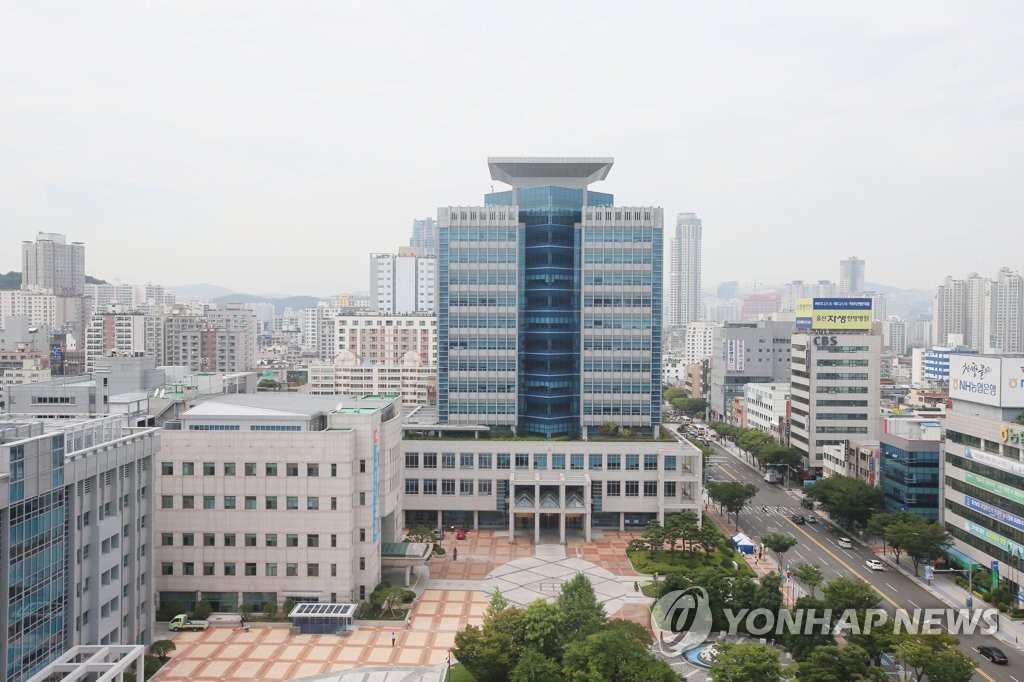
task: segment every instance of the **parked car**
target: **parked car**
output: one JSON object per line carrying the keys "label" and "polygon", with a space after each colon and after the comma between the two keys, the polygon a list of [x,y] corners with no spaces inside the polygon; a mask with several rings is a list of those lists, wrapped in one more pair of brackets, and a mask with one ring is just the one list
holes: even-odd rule
{"label": "parked car", "polygon": [[462,540],[466,539],[467,535],[467,530],[464,528],[459,528],[456,533],[456,540]]}
{"label": "parked car", "polygon": [[803,496],[800,501],[801,506],[807,509],[813,509],[815,503],[810,497]]}
{"label": "parked car", "polygon": [[851,539],[847,537],[842,537],[837,541],[838,547],[846,549],[852,549],[853,545]]}
{"label": "parked car", "polygon": [[1004,652],[999,648],[992,646],[982,646],[977,648],[978,654],[997,664],[1007,664],[1007,658]]}
{"label": "parked car", "polygon": [[802,515],[795,514],[791,516],[791,520],[798,525],[802,525],[806,523],[806,518]]}
{"label": "parked car", "polygon": [[869,559],[864,563],[868,568],[874,571],[881,571],[885,570],[885,566],[880,560],[874,559]]}

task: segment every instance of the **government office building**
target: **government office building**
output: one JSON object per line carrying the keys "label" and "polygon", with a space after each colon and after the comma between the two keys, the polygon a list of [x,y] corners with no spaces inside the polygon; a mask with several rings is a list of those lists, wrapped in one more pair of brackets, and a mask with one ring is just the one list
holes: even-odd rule
{"label": "government office building", "polygon": [[0,610],[0,679],[12,682],[25,681],[70,648],[80,644],[148,643],[151,638],[153,573],[152,512],[153,472],[160,441],[157,428],[132,428],[123,415],[51,419],[6,415],[0,421],[0,589],[9,599]]}
{"label": "government office building", "polygon": [[1024,551],[1024,460],[1020,457],[1024,446],[1024,427],[1016,421],[1024,412],[1024,356],[961,354],[949,355],[949,389],[953,407],[944,420],[946,435],[942,464],[941,509],[943,523],[957,541],[948,554],[965,568],[972,563],[986,567],[997,566],[1001,576],[1009,581],[1015,592],[1021,589]]}
{"label": "government office building", "polygon": [[[512,187],[485,195],[482,206],[439,207],[438,318],[438,424],[406,424],[403,503],[406,524],[507,528],[510,541],[524,534],[539,541],[542,529],[562,541],[573,531],[589,539],[593,527],[638,527],[674,511],[700,508],[701,462],[698,450],[676,440],[660,441],[661,399],[663,209],[649,206],[616,206],[612,194],[592,191],[588,186],[607,177],[612,158],[489,158],[490,178]],[[611,422],[644,440],[613,437]]]}

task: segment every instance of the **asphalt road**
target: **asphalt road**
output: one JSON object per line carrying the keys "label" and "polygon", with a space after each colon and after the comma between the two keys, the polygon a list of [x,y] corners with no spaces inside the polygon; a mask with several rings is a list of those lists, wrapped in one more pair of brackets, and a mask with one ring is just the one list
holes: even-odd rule
{"label": "asphalt road", "polygon": [[[897,608],[909,609],[948,608],[950,607],[909,577],[892,568],[882,571],[867,569],[865,560],[877,557],[869,548],[859,544],[855,537],[853,550],[840,548],[837,543],[842,531],[830,533],[823,513],[800,507],[798,493],[787,492],[782,486],[767,483],[759,473],[715,443],[717,455],[712,457],[708,470],[709,480],[734,480],[759,485],[759,492],[747,507],[740,513],[739,528],[757,544],[766,533],[788,533],[797,538],[798,544],[784,555],[784,561],[791,566],[804,561],[819,566],[826,581],[838,577],[857,577],[871,584],[882,598],[882,606],[891,614]],[[962,650],[980,665],[975,677],[994,682],[999,681],[1024,682],[1024,641],[1016,649],[990,634],[958,635]],[[1007,665],[996,665],[978,655],[975,648],[985,645],[996,646],[1007,655]],[[789,517],[794,514],[819,517],[818,524],[797,525]],[[797,582],[797,597],[807,590]],[[949,580],[948,576],[940,576],[936,579]]]}

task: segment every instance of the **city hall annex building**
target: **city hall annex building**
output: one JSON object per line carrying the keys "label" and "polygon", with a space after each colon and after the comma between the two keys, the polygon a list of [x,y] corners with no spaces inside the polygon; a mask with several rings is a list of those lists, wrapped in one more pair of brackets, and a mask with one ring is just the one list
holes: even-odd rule
{"label": "city hall annex building", "polygon": [[206,598],[216,610],[231,611],[245,604],[261,610],[287,601],[365,601],[388,567],[403,568],[409,581],[410,566],[426,564],[426,558],[401,553],[404,527],[489,528],[508,534],[509,541],[560,542],[572,536],[590,541],[593,529],[641,528],[651,519],[686,510],[698,511],[701,500],[701,453],[688,443],[671,440],[564,441],[487,439],[488,427],[416,424],[404,419],[397,396],[329,397],[287,394],[241,394],[218,397],[198,404],[162,433],[162,448],[155,477],[155,577],[161,605],[176,598],[187,608]]}

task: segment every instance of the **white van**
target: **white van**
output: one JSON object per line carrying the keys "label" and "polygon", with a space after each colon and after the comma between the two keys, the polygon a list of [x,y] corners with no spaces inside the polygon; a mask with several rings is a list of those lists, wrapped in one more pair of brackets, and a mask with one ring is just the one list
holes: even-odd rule
{"label": "white van", "polygon": [[840,548],[848,549],[852,549],[853,545],[851,539],[847,537],[842,537],[838,539],[837,543]]}

